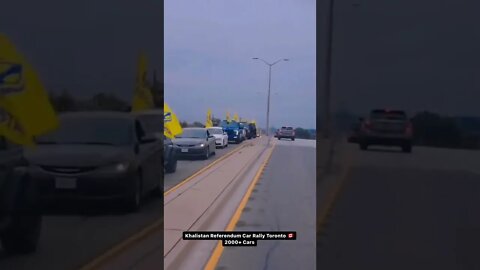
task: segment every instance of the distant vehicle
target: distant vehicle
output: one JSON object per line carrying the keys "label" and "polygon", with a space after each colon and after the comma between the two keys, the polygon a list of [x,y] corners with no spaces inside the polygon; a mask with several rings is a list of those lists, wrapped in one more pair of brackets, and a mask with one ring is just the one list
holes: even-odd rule
{"label": "distant vehicle", "polygon": [[146,136],[153,136],[163,141],[163,149],[164,149],[162,158],[163,170],[167,173],[175,173],[177,166],[177,150],[171,139],[167,138],[164,134],[163,129],[163,121],[164,115],[163,110],[146,110],[133,113],[142,124],[145,130]]}
{"label": "distant vehicle", "polygon": [[240,127],[239,123],[232,121],[229,123],[223,120],[221,125],[227,133],[229,142],[241,143],[244,139],[244,132]]}
{"label": "distant vehicle", "polygon": [[3,247],[6,252],[12,254],[24,254],[34,252],[37,248],[41,231],[42,217],[40,206],[40,201],[38,195],[38,188],[35,181],[31,178],[26,169],[27,165],[22,158],[22,151],[21,147],[8,143],[4,137],[0,137],[0,238]]}
{"label": "distant vehicle", "polygon": [[177,155],[180,157],[203,157],[203,159],[208,159],[212,155],[216,154],[216,140],[214,136],[210,134],[207,128],[184,128],[183,133],[177,136],[173,141],[177,148]]}
{"label": "distant vehicle", "polygon": [[215,137],[216,146],[222,148],[228,147],[228,136],[227,134],[222,127],[210,127],[212,128],[208,128],[209,133]]}
{"label": "distant vehicle", "polygon": [[383,109],[381,110],[372,110],[368,118],[368,119],[363,120],[361,127],[359,134],[359,145],[362,150],[366,150],[371,145],[394,146],[400,146],[404,152],[412,152],[412,146],[413,130],[412,125],[405,112],[400,110],[389,110]]}
{"label": "distant vehicle", "polygon": [[280,140],[283,138],[287,138],[292,140],[293,142],[295,139],[295,132],[293,128],[294,127],[285,126],[283,127],[281,127],[278,132],[277,135],[278,140]]}
{"label": "distant vehicle", "polygon": [[242,138],[243,140],[247,140],[250,135],[250,131],[249,130],[246,122],[239,122],[239,125],[241,130],[243,134],[243,138]]}
{"label": "distant vehicle", "polygon": [[251,138],[256,138],[258,136],[257,133],[257,129],[256,124],[252,123],[249,123],[248,126],[250,130],[251,136]]}
{"label": "distant vehicle", "polygon": [[25,150],[25,157],[29,163],[29,171],[32,177],[39,185],[41,198],[47,202],[65,198],[83,200],[112,200],[121,199],[129,210],[135,211],[140,208],[143,197],[153,191],[163,195],[163,187],[162,182],[163,172],[158,169],[162,159],[162,144],[160,139],[147,135],[140,121],[133,114],[122,112],[73,112],[60,115],[60,126],[55,132],[36,138],[37,147]]}

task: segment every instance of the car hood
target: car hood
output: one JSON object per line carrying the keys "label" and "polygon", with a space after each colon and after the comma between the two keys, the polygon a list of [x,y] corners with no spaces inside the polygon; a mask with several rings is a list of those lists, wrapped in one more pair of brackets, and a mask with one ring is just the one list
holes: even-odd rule
{"label": "car hood", "polygon": [[177,145],[194,145],[204,143],[206,143],[206,141],[205,139],[197,138],[177,138],[173,140],[173,143]]}
{"label": "car hood", "polygon": [[107,165],[116,162],[120,162],[130,160],[134,154],[133,150],[128,147],[109,146],[101,145],[37,145],[35,148],[26,150],[24,154],[25,159],[31,164],[45,166],[74,167],[82,166],[83,167],[98,166]]}
{"label": "car hood", "polygon": [[213,134],[213,135],[216,139],[220,139],[224,137],[226,135],[220,134]]}

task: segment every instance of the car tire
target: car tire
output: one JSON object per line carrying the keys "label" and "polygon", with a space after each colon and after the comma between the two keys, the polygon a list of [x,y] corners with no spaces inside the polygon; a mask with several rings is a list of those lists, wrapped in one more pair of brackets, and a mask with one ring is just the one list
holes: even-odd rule
{"label": "car tire", "polygon": [[210,151],[208,146],[207,148],[204,155],[203,159],[206,160],[208,160],[210,156]]}
{"label": "car tire", "polygon": [[176,171],[177,165],[177,159],[175,158],[171,158],[171,160],[167,163],[166,170],[167,173],[174,173]]}
{"label": "car tire", "polygon": [[130,212],[138,212],[141,206],[142,200],[142,175],[140,171],[139,171],[132,180],[132,188],[128,195],[127,195],[125,203],[126,205],[126,209]]}
{"label": "car tire", "polygon": [[280,139],[282,138],[278,137],[277,136],[278,140],[282,140]]}
{"label": "car tire", "polygon": [[291,138],[292,141],[295,141],[295,138]]}
{"label": "car tire", "polygon": [[12,177],[20,177],[24,185],[22,189],[19,201],[22,202],[14,206],[14,213],[12,216],[12,222],[3,234],[1,238],[2,245],[7,253],[12,254],[27,254],[36,251],[40,236],[42,225],[42,217],[38,201],[38,189],[34,182],[26,174],[18,175],[14,174]]}
{"label": "car tire", "polygon": [[366,150],[368,149],[368,145],[364,143],[360,143],[359,145],[360,149],[365,151]]}
{"label": "car tire", "polygon": [[403,145],[402,147],[402,151],[406,153],[411,153],[412,151],[412,145],[408,144],[409,145]]}

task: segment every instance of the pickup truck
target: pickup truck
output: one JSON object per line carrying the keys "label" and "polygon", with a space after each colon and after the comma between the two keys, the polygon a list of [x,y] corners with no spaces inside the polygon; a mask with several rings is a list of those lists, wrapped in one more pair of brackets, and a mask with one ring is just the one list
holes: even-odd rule
{"label": "pickup truck", "polygon": [[41,231],[42,218],[39,195],[37,186],[28,173],[27,167],[28,165],[23,157],[23,152],[21,147],[7,142],[5,138],[0,137],[0,239],[3,247],[6,252],[12,254],[24,254],[34,252],[38,244]]}

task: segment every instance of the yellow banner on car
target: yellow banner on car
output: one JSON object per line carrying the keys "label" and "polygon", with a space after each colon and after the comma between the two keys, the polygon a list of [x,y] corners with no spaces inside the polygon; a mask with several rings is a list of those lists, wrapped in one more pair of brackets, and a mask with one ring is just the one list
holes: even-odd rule
{"label": "yellow banner on car", "polygon": [[14,143],[27,146],[34,145],[34,136],[38,136],[52,131],[57,128],[59,124],[57,116],[49,98],[48,94],[38,76],[32,67],[10,41],[6,36],[0,33],[0,134]]}
{"label": "yellow banner on car", "polygon": [[133,112],[146,110],[154,108],[154,101],[152,93],[149,85],[147,79],[147,66],[148,66],[146,57],[142,52],[139,56],[137,66],[136,84],[132,104],[132,110]]}
{"label": "yellow banner on car", "polygon": [[234,121],[239,122],[239,117],[237,113],[236,112],[233,118]]}
{"label": "yellow banner on car", "polygon": [[183,131],[179,121],[177,117],[170,108],[167,103],[164,103],[164,135],[169,138],[172,139],[176,136],[182,133]]}
{"label": "yellow banner on car", "polygon": [[207,118],[205,126],[207,128],[213,127],[213,122],[211,109],[208,109],[207,114]]}

